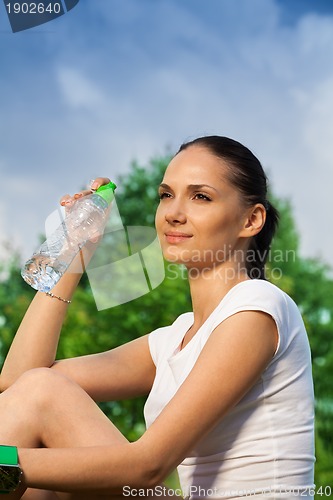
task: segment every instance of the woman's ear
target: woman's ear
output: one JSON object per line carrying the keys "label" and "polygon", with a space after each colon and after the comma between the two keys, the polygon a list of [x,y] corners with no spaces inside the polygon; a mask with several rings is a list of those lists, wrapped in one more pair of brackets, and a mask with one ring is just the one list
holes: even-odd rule
{"label": "woman's ear", "polygon": [[240,234],[240,236],[246,237],[250,237],[254,236],[260,232],[264,225],[266,220],[266,210],[263,204],[258,203],[247,210],[245,217],[245,221],[244,226]]}

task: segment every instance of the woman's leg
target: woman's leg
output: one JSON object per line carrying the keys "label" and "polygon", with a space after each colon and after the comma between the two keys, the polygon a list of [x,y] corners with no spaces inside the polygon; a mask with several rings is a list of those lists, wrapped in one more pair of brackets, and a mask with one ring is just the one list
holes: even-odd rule
{"label": "woman's leg", "polygon": [[[95,403],[78,385],[59,373],[46,368],[39,368],[28,371],[24,374],[8,389],[0,395],[0,443],[22,447],[72,447],[114,444],[128,441],[104,414]],[[54,493],[37,490],[27,490],[22,499],[49,500],[56,497]],[[58,498],[69,499],[73,500],[77,498],[84,500],[83,495],[57,494]]]}

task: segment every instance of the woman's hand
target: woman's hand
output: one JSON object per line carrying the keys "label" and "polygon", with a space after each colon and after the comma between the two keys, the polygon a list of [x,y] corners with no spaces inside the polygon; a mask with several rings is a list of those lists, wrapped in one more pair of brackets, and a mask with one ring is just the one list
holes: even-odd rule
{"label": "woman's hand", "polygon": [[60,200],[60,205],[65,207],[66,210],[71,208],[77,200],[85,196],[90,195],[96,191],[100,186],[107,184],[110,182],[110,178],[108,178],[99,177],[92,181],[91,182],[89,188],[78,192],[73,195],[67,194],[63,195],[61,199]]}
{"label": "woman's hand", "polygon": [[[88,189],[81,190],[73,195],[67,194],[63,195],[60,201],[60,205],[65,208],[66,215],[70,213],[76,202],[77,201],[96,192],[96,191],[100,186],[108,184],[111,180],[109,178],[99,177],[90,182]],[[71,267],[71,272],[77,272],[84,271],[88,262],[86,262],[83,266],[83,269],[80,264],[78,268],[76,261]],[[93,244],[99,243],[103,235],[104,228],[103,226],[103,231],[95,236],[89,239],[89,242]],[[83,257],[85,262],[87,260],[81,251],[81,262]],[[91,257],[91,252],[89,252],[89,261]],[[108,216],[111,205],[107,211]],[[83,264],[83,262],[80,263]]]}

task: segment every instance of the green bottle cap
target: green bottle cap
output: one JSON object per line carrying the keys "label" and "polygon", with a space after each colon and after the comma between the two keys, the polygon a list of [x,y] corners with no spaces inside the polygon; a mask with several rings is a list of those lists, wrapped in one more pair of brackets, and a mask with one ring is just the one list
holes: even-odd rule
{"label": "green bottle cap", "polygon": [[101,196],[109,205],[112,200],[114,196],[114,191],[116,188],[116,184],[110,181],[108,184],[100,186],[96,191],[96,193],[100,196]]}

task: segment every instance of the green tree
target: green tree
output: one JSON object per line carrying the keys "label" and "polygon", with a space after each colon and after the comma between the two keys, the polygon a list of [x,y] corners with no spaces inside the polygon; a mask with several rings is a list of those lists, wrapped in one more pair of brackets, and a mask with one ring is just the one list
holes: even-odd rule
{"label": "green tree", "polygon": [[12,341],[14,335],[18,328],[24,313],[29,304],[32,299],[34,292],[25,285],[20,275],[19,268],[20,257],[18,252],[9,246],[5,249],[11,251],[11,257],[4,262],[0,262],[0,352],[0,367],[2,365],[4,358]]}
{"label": "green tree", "polygon": [[299,248],[300,241],[293,217],[291,204],[289,200],[274,199],[281,216],[279,229],[272,246],[268,267],[268,272],[272,282],[284,290],[294,299],[301,311],[308,334],[312,353],[316,408],[316,474],[315,479],[318,488],[333,484],[333,472],[331,464],[333,463],[333,388],[331,382],[333,370],[333,346],[331,341],[333,332],[333,304],[331,299],[333,289],[330,268],[318,259],[305,258],[300,255]]}

